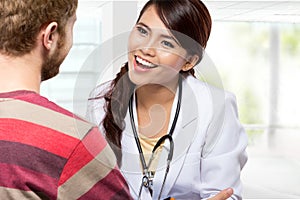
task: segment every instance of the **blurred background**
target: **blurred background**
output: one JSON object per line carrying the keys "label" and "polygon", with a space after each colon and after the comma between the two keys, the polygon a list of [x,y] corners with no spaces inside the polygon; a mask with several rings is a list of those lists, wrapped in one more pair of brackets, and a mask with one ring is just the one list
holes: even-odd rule
{"label": "blurred background", "polygon": [[[213,20],[213,26],[211,36],[206,51],[206,57],[197,68],[201,74],[204,70],[216,69],[212,72],[207,72],[206,80],[234,93],[237,98],[240,119],[246,130],[249,140],[248,154],[249,160],[242,172],[242,180],[244,184],[244,199],[300,199],[300,94],[298,88],[300,81],[300,1],[240,1],[208,0],[203,1],[211,12]],[[90,91],[101,82],[111,79],[122,63],[126,61],[126,49],[127,41],[119,42],[116,47],[121,48],[118,55],[114,55],[114,38],[119,36],[123,39],[131,29],[141,8],[146,1],[113,1],[79,0],[78,19],[74,28],[74,45],[62,66],[60,75],[42,84],[41,93],[60,105],[82,116],[85,115],[87,99]],[[103,53],[104,48],[106,61],[99,67],[97,52]],[[212,73],[211,78],[208,73]]]}

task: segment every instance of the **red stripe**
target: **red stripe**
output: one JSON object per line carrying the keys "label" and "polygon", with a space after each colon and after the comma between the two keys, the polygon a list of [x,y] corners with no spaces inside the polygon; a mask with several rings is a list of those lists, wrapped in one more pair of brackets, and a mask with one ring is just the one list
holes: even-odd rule
{"label": "red stripe", "polygon": [[85,146],[90,153],[95,157],[106,147],[107,143],[103,136],[99,131],[97,127],[93,127],[93,129],[84,137],[82,141]]}
{"label": "red stripe", "polygon": [[66,115],[69,116],[79,118],[75,116],[74,115],[74,114],[68,111],[54,103],[50,101],[46,98],[32,91],[20,90],[19,91],[15,91],[6,93],[0,93],[0,98],[11,98],[21,100],[34,104],[42,106]]}
{"label": "red stripe", "polygon": [[65,158],[69,156],[72,152],[75,146],[80,141],[77,139],[72,137],[49,128],[28,122],[23,121],[14,119],[10,119],[0,118],[0,140],[4,140],[8,141],[17,142],[37,147],[44,150],[60,156]]}
{"label": "red stripe", "polygon": [[1,174],[0,177],[0,186],[9,188],[22,190],[27,191],[31,191],[43,193],[51,199],[56,199],[57,193],[57,179],[52,178],[46,175],[47,174],[38,173],[34,171],[23,168],[19,166],[13,165],[4,164],[0,163]]}
{"label": "red stripe", "polygon": [[59,181],[59,185],[61,185],[72,176],[76,173],[83,167],[92,160],[105,148],[107,144],[105,140],[101,134],[95,126],[86,136],[83,140],[77,147],[74,151],[72,155],[65,166],[63,174],[61,176],[61,180]]}
{"label": "red stripe", "polygon": [[5,93],[0,93],[0,98],[11,98],[20,100],[44,107],[49,109],[60,113],[68,116],[73,117],[77,119],[81,119],[83,121],[87,121],[81,118],[80,118],[73,113],[65,109],[50,101],[46,98],[37,93],[36,93],[32,91],[22,90],[18,90],[20,91],[16,91]]}
{"label": "red stripe", "polygon": [[102,179],[97,183],[86,193],[77,200],[86,200],[115,199],[119,199],[126,200],[131,199],[129,192],[128,187],[124,179],[120,173],[117,169],[113,169],[106,177]]}

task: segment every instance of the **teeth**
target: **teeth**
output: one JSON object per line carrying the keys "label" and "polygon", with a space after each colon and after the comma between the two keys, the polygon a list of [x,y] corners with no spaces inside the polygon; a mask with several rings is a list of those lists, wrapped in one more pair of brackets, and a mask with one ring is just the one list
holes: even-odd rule
{"label": "teeth", "polygon": [[151,68],[155,67],[156,65],[153,64],[147,61],[146,61],[139,57],[136,57],[137,62],[143,65],[144,66]]}

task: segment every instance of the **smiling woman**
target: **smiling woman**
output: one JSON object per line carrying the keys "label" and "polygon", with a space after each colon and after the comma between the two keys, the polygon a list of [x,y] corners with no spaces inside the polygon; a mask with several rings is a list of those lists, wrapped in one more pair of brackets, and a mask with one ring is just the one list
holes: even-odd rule
{"label": "smiling woman", "polygon": [[[178,73],[190,58],[190,68],[198,61],[199,57],[195,55],[188,57],[187,51],[185,50],[173,35],[170,30],[166,29],[164,24],[159,17],[154,6],[150,6],[143,14],[136,25],[133,29],[129,38],[128,47],[129,52],[128,56],[129,78],[135,85],[140,86],[152,83],[155,84],[165,85],[170,87],[172,86],[174,90],[177,85]],[[183,70],[188,71],[187,64]]]}
{"label": "smiling woman", "polygon": [[174,0],[170,1],[150,0],[144,6],[132,30],[128,40],[128,60],[114,79],[98,86],[91,94],[88,107],[88,119],[99,125],[117,156],[120,168],[130,187],[130,192],[135,199],[163,199],[173,197],[177,199],[200,199],[205,198],[226,199],[230,197],[234,199],[241,199],[241,189],[240,172],[247,160],[245,151],[247,144],[246,135],[238,119],[235,98],[233,94],[211,86],[195,78],[193,67],[200,62],[210,34],[211,26],[211,17],[205,5],[200,0]]}

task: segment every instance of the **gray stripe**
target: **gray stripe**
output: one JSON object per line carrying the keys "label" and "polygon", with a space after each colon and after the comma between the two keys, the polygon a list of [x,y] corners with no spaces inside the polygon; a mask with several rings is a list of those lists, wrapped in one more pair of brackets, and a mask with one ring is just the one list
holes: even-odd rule
{"label": "gray stripe", "polygon": [[92,127],[92,125],[88,123],[60,113],[44,107],[38,105],[23,101],[14,99],[6,99],[0,98],[0,118],[12,118],[20,120],[26,121],[50,128],[55,130],[66,134],[73,137],[82,139],[85,135]]}
{"label": "gray stripe", "polygon": [[40,200],[39,196],[38,195],[31,191],[26,191],[15,189],[8,188],[2,187],[0,187],[0,195],[1,199],[13,199],[20,200],[25,199],[36,200]]}
{"label": "gray stripe", "polygon": [[116,160],[113,152],[109,146],[107,145],[97,157],[90,162],[74,175],[65,183],[59,187],[58,192],[58,199],[64,199],[73,200],[77,199],[83,195],[87,192],[97,183],[102,179],[107,176],[116,165]]}

